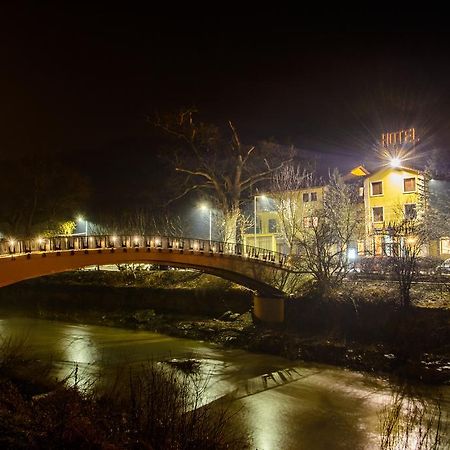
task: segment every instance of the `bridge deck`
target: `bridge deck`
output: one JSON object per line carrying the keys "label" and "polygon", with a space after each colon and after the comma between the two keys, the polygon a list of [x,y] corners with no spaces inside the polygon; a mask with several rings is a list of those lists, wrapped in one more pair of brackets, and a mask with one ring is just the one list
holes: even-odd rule
{"label": "bridge deck", "polygon": [[276,272],[283,270],[286,262],[286,255],[249,246],[197,239],[154,236],[85,236],[55,237],[48,239],[32,239],[16,241],[0,241],[0,287],[30,278],[71,270],[91,265],[97,265],[142,262],[179,267],[189,267],[229,279],[266,295],[279,295],[283,293],[275,285]]}

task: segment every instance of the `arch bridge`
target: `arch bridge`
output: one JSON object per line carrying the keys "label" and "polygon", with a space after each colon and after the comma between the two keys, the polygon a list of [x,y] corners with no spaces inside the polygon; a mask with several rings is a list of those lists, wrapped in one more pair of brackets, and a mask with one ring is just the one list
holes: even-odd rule
{"label": "arch bridge", "polygon": [[28,279],[82,268],[87,266],[131,263],[139,262],[183,268],[192,268],[230,280],[255,291],[254,302],[256,316],[266,321],[278,322],[284,318],[283,285],[282,281],[288,272],[287,255],[251,246],[190,238],[159,236],[130,236],[93,235],[89,236],[60,236],[44,239],[0,240],[0,287],[6,286]]}

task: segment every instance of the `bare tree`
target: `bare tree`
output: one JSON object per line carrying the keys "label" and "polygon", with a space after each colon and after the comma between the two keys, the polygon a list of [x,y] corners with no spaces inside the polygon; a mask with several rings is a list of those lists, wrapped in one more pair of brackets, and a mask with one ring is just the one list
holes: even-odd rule
{"label": "bare tree", "polygon": [[224,229],[224,240],[232,242],[240,239],[238,223],[241,211],[241,203],[245,193],[261,181],[269,179],[274,171],[279,169],[291,159],[292,150],[270,142],[263,142],[255,146],[243,144],[233,124],[229,121],[226,135],[215,125],[194,121],[194,110],[186,110],[178,114],[165,117],[157,117],[153,124],[167,136],[173,138],[175,171],[184,176],[181,192],[174,198],[178,199],[195,190],[203,190],[223,215],[225,224]]}
{"label": "bare tree", "polygon": [[278,231],[284,239],[287,246],[289,255],[294,253],[294,245],[303,228],[302,217],[303,215],[301,197],[301,189],[312,185],[313,174],[289,163],[274,173],[272,181],[272,188],[273,192],[272,196],[275,201],[278,221]]}
{"label": "bare tree", "polygon": [[395,278],[398,283],[400,300],[400,304],[404,307],[411,307],[411,301],[410,292],[412,284],[417,274],[417,264],[427,238],[423,222],[417,219],[405,219],[399,223],[394,224],[390,226],[389,232],[392,242],[391,269]]}
{"label": "bare tree", "polygon": [[136,209],[123,211],[120,215],[101,215],[96,218],[95,224],[92,224],[91,229],[94,234],[152,235],[169,236],[179,236],[190,235],[179,216],[170,215],[159,210],[156,216],[153,210],[146,208],[134,208]]}
{"label": "bare tree", "polygon": [[398,284],[400,303],[403,307],[407,308],[411,306],[411,286],[419,274],[418,265],[426,252],[426,247],[433,241],[450,234],[450,219],[448,197],[439,192],[430,192],[430,175],[426,172],[419,180],[417,188],[417,203],[416,208],[407,212],[404,205],[396,205],[396,215],[399,219],[395,223],[389,224],[386,231],[390,241],[390,266],[391,272]]}
{"label": "bare tree", "polygon": [[450,236],[450,203],[449,199],[450,193],[450,178],[436,178],[432,179],[432,174],[429,170],[425,170],[423,182],[418,184],[419,209],[423,211],[422,219],[424,228],[426,229],[428,240],[433,240],[445,237]]}
{"label": "bare tree", "polygon": [[324,200],[316,206],[310,207],[304,214],[304,222],[296,240],[299,251],[295,264],[300,271],[311,274],[315,281],[317,292],[323,297],[340,284],[347,275],[352,266],[348,256],[348,251],[351,246],[358,238],[362,231],[362,222],[359,217],[363,209],[358,207],[358,195],[355,186],[344,183],[341,176],[335,170],[329,177],[327,184],[324,189]]}

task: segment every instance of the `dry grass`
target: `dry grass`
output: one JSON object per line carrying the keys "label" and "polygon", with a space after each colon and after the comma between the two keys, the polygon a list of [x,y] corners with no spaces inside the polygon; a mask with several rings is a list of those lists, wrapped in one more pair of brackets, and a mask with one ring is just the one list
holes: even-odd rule
{"label": "dry grass", "polygon": [[435,450],[449,448],[450,444],[450,430],[447,417],[443,417],[440,399],[433,401],[426,400],[419,395],[412,395],[403,388],[393,394],[390,403],[384,407],[379,416],[380,440],[380,450]]}

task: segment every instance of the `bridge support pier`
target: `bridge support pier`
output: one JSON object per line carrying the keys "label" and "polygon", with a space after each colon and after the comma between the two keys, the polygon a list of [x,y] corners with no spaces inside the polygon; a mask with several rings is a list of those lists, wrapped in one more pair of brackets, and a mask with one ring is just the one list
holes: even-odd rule
{"label": "bridge support pier", "polygon": [[254,316],[261,321],[267,323],[280,323],[284,322],[285,312],[285,299],[282,297],[263,297],[258,294],[254,294],[253,299],[253,308]]}

